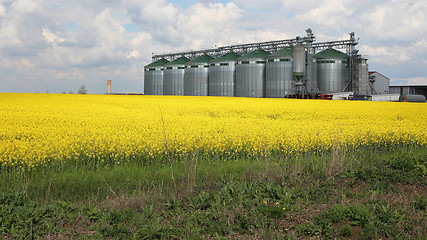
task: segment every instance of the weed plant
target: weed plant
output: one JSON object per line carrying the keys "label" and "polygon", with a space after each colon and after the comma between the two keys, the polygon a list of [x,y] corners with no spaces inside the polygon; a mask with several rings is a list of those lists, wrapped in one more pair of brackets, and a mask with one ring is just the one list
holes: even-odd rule
{"label": "weed plant", "polygon": [[[426,148],[414,146],[397,146],[391,150],[371,147],[342,152],[338,148],[322,152],[285,154],[281,152],[265,152],[255,156],[230,159],[205,155],[196,152],[179,158],[171,157],[172,169],[167,162],[131,163],[120,165],[78,166],[71,164],[54,165],[26,172],[0,171],[0,235],[5,238],[28,239],[35,238],[138,239],[217,239],[226,238],[255,239],[303,239],[310,237],[329,239],[349,238],[370,239],[380,238],[403,239],[426,239],[425,213],[427,152]],[[175,184],[171,178],[171,170],[174,170]]]}

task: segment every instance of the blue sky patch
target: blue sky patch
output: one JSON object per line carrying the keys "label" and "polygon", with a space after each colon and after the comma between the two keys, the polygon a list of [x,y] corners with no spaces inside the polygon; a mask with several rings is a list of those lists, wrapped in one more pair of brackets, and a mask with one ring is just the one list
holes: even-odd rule
{"label": "blue sky patch", "polygon": [[123,26],[127,32],[140,32],[141,30],[137,24],[133,23],[128,23],[130,24],[123,24]]}
{"label": "blue sky patch", "polygon": [[72,31],[76,31],[78,30],[78,26],[75,24],[71,22],[63,22],[62,25],[64,27],[68,30]]}

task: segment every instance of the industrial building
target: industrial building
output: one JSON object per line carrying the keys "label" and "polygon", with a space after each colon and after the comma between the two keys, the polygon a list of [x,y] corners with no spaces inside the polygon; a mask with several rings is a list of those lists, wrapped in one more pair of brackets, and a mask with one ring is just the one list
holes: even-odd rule
{"label": "industrial building", "polygon": [[320,98],[335,95],[335,98],[329,97],[329,99],[371,99],[371,94],[388,94],[390,80],[378,72],[368,72],[367,58],[359,54],[355,47],[358,43],[354,33],[349,33],[349,40],[343,40],[317,43],[314,35],[311,29],[306,29],[306,36],[291,39],[220,47],[212,49],[152,55],[153,62],[144,67],[144,94],[149,95],[221,96],[237,97],[300,98]]}
{"label": "industrial building", "polygon": [[382,74],[376,71],[370,71],[369,74],[369,81],[371,89],[372,94],[374,95],[389,94],[390,79]]}

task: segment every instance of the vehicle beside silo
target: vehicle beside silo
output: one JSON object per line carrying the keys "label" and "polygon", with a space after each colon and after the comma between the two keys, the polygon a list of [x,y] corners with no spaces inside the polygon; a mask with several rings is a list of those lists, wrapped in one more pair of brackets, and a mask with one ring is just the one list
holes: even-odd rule
{"label": "vehicle beside silo", "polygon": [[292,87],[293,69],[293,47],[285,47],[273,53],[266,57],[265,92],[265,97],[276,98],[282,98],[286,95],[293,94],[294,92]]}
{"label": "vehicle beside silo", "polygon": [[261,49],[258,49],[244,55],[238,59],[236,67],[236,97],[255,97],[260,98],[265,96],[265,73],[266,57],[271,54]]}
{"label": "vehicle beside silo", "polygon": [[189,59],[183,56],[170,62],[165,64],[164,66],[163,75],[163,94],[166,95],[183,95],[184,93],[183,89],[184,85],[184,81],[185,65],[189,60]]}
{"label": "vehicle beside silo", "polygon": [[236,78],[236,65],[239,55],[231,51],[226,54],[218,57],[212,60],[211,60],[209,68],[209,85],[208,89],[209,93],[209,96],[221,96],[234,97],[236,94],[235,90],[236,86],[235,84]]}
{"label": "vehicle beside silo", "polygon": [[147,65],[144,68],[144,94],[147,95],[163,95],[163,69],[165,64],[170,62],[163,58],[162,59]]}
{"label": "vehicle beside silo", "polygon": [[184,79],[184,95],[189,96],[208,96],[208,81],[209,67],[209,63],[213,58],[207,55],[203,55],[189,61],[185,64]]}
{"label": "vehicle beside silo", "polygon": [[317,63],[317,86],[320,91],[327,92],[342,92],[346,91],[350,87],[348,83],[349,79],[349,71],[348,64],[349,56],[337,50],[330,48],[325,50],[314,55],[316,59]]}

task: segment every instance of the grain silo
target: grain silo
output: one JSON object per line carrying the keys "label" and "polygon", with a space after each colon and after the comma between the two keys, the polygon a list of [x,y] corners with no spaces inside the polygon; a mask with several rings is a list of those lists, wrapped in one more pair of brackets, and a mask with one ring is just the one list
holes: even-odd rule
{"label": "grain silo", "polygon": [[163,58],[162,59],[147,65],[144,68],[144,94],[147,95],[163,95],[163,68],[165,64],[170,62]]}
{"label": "grain silo", "polygon": [[292,85],[293,69],[292,65],[293,59],[293,51],[292,47],[286,47],[273,53],[266,58],[266,66],[265,89],[265,97],[278,98],[283,97],[286,95],[293,94]]}
{"label": "grain silo", "polygon": [[166,95],[183,95],[184,78],[185,64],[190,60],[183,56],[170,62],[165,64],[164,66],[163,81],[164,79],[163,88],[163,94]]}
{"label": "grain silo", "polygon": [[213,58],[207,55],[202,55],[186,63],[184,78],[184,95],[189,96],[208,96],[208,81],[209,67],[209,63]]}
{"label": "grain silo", "polygon": [[209,96],[226,96],[231,97],[235,96],[235,73],[237,60],[239,55],[231,51],[226,54],[214,59],[210,62],[209,73]]}
{"label": "grain silo", "polygon": [[349,68],[347,67],[349,56],[337,50],[330,48],[325,50],[314,55],[317,60],[317,86],[320,91],[329,92],[341,92],[346,91],[349,86],[348,82],[349,74]]}
{"label": "grain silo", "polygon": [[236,70],[236,97],[257,97],[259,98],[264,97],[265,86],[265,58],[270,54],[262,49],[259,49],[246,54],[239,58],[237,63]]}
{"label": "grain silo", "polygon": [[306,57],[305,48],[301,43],[297,43],[293,48],[293,71],[294,79],[298,82],[300,82],[303,78],[305,75]]}

